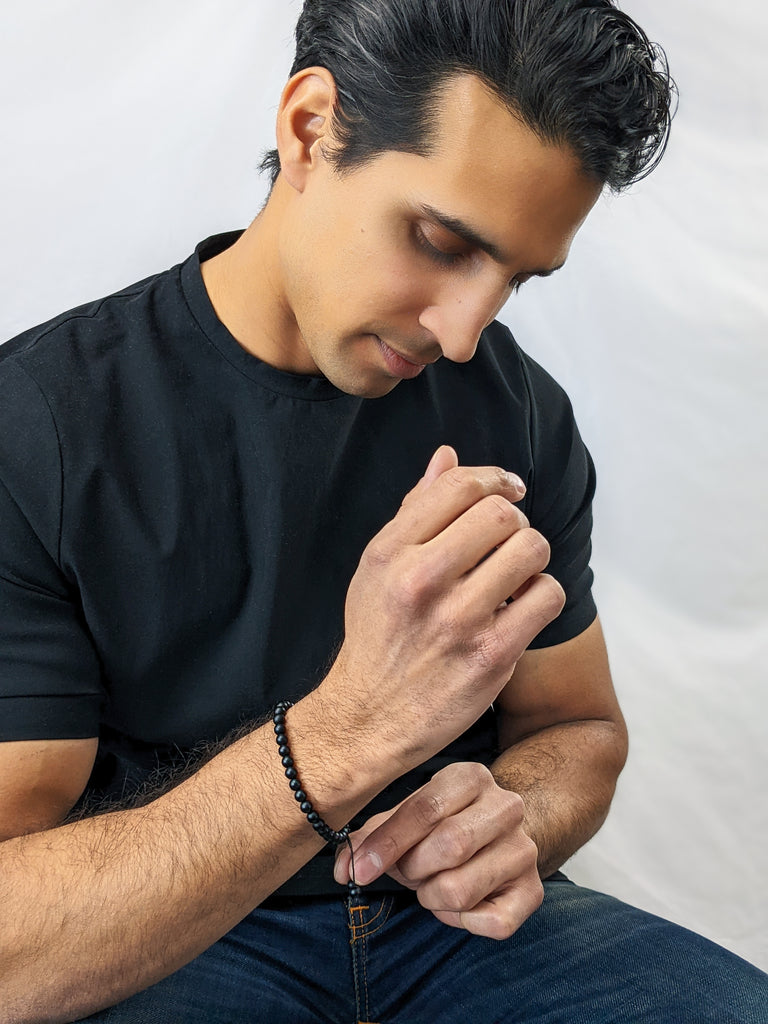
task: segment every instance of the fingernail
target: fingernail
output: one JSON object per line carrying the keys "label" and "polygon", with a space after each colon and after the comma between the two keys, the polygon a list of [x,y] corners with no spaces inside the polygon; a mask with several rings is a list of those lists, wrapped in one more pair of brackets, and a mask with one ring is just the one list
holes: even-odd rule
{"label": "fingernail", "polygon": [[355,858],[355,875],[358,882],[363,885],[368,884],[380,875],[382,871],[382,862],[380,857],[374,851],[368,851],[359,858]]}
{"label": "fingernail", "polygon": [[347,874],[343,869],[341,865],[341,858],[337,858],[334,867],[333,875],[336,882],[343,885],[347,882]]}

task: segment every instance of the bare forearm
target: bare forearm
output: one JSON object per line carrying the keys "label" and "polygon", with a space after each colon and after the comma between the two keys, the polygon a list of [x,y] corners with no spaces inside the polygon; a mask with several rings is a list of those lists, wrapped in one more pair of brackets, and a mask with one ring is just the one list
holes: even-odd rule
{"label": "bare forearm", "polygon": [[525,802],[525,828],[539,849],[538,865],[540,876],[544,879],[558,869],[599,830],[607,815],[614,792],[617,779],[626,758],[626,734],[623,723],[600,721],[584,721],[553,726],[508,747],[491,768],[498,785],[521,795]]}
{"label": "bare forearm", "polygon": [[[50,831],[10,840],[0,845],[0,1021],[4,1024],[40,1021],[69,1021],[111,1004],[150,985],[188,962],[224,934],[314,855],[322,845],[301,815],[283,776],[270,724],[232,745],[180,786],[144,807],[91,818]],[[334,776],[334,752],[314,714],[304,728],[300,705],[292,711],[297,754],[302,754],[306,787],[331,824],[338,827],[373,795],[370,789],[350,792],[346,778]]]}

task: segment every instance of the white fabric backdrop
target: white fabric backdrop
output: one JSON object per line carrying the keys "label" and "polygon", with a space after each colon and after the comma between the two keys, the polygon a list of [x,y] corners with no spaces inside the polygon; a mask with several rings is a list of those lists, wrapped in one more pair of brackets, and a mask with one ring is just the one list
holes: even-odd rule
{"label": "white fabric backdrop", "polygon": [[[667,50],[683,96],[671,146],[661,170],[627,196],[603,201],[577,239],[568,269],[549,282],[531,282],[503,314],[519,339],[568,388],[600,474],[595,551],[596,586],[616,680],[633,736],[632,750],[609,823],[569,867],[573,877],[691,926],[768,969],[766,666],[768,662],[768,548],[764,539],[768,431],[766,251],[768,159],[768,109],[764,89],[768,7],[757,0],[626,0],[625,6]],[[206,234],[246,224],[265,194],[255,166],[272,139],[275,106],[291,60],[290,39],[299,4],[255,0],[136,0],[130,5],[108,5],[96,0],[33,0],[4,7],[0,19],[0,338],[177,261]]]}

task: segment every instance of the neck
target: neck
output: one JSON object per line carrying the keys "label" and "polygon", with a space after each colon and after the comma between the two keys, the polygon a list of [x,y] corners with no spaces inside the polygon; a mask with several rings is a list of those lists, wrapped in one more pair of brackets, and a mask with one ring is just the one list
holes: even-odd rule
{"label": "neck", "polygon": [[302,356],[304,348],[297,325],[283,291],[280,262],[281,184],[279,180],[266,206],[233,246],[202,264],[202,275],[204,284],[217,316],[241,346],[257,358],[279,369],[297,373],[318,373],[308,356]]}

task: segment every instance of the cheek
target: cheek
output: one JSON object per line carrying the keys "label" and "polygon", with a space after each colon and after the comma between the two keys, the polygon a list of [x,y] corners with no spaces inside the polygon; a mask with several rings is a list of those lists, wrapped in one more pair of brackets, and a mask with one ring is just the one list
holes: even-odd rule
{"label": "cheek", "polygon": [[364,279],[369,295],[374,296],[378,305],[394,314],[419,314],[429,303],[433,289],[430,277],[418,262],[400,254],[389,253],[371,257],[365,266],[360,268],[362,275],[354,284],[362,292],[362,282]]}

